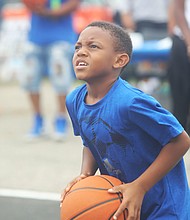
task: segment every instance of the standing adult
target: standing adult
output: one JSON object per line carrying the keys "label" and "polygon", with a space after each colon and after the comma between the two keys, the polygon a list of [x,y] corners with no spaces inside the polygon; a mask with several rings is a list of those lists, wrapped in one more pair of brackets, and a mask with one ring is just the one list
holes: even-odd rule
{"label": "standing adult", "polygon": [[173,112],[174,114],[186,130],[189,131],[188,121],[190,106],[190,0],[174,0],[174,9],[176,26],[173,31],[173,37],[172,35],[173,44],[172,46],[169,67],[169,80],[171,88],[171,92],[173,100]]}
{"label": "standing adult", "polygon": [[145,40],[158,40],[163,38],[167,36],[167,28],[168,14],[169,0],[153,0],[155,1],[149,0],[126,0],[125,12],[123,13],[122,14],[122,22],[123,26],[134,32],[140,32],[143,36]]}
{"label": "standing adult", "polygon": [[[122,12],[121,15],[122,26],[126,28],[131,32],[136,32],[141,34],[134,35],[134,39],[138,43],[133,45],[136,46],[144,41],[153,41],[160,40],[168,36],[168,12],[170,4],[170,0],[125,0],[126,4],[125,5],[125,11]],[[122,74],[122,78],[128,78],[136,76],[142,78],[138,82],[137,87],[150,94],[152,94],[157,89],[160,84],[160,78],[155,76],[151,77],[151,76],[154,71],[154,75],[157,75],[157,72],[163,72],[163,68],[166,62],[158,61],[151,62],[147,60],[143,60],[143,61],[133,64],[123,69]]]}
{"label": "standing adult", "polygon": [[33,109],[34,119],[32,128],[28,136],[31,138],[41,137],[44,133],[44,119],[40,101],[40,86],[44,74],[48,75],[55,90],[58,102],[58,110],[54,122],[54,128],[55,132],[54,137],[58,140],[64,138],[67,128],[66,112],[65,105],[65,98],[72,81],[72,65],[71,63],[75,40],[77,36],[73,28],[72,13],[79,5],[79,0],[47,0],[46,4],[43,6],[34,7],[30,8],[32,13],[31,17],[29,34],[28,35],[29,45],[27,48],[25,60],[25,72],[23,76],[23,86],[28,93]]}

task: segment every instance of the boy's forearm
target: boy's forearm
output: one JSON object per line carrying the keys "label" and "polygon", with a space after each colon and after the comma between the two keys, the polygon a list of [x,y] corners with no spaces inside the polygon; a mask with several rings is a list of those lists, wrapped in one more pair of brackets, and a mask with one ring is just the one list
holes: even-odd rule
{"label": "boy's forearm", "polygon": [[83,156],[81,170],[81,174],[83,174],[87,176],[90,176],[95,174],[98,168],[97,164],[89,148],[88,147],[84,147],[83,150]]}
{"label": "boy's forearm", "polygon": [[147,192],[147,191],[165,176],[181,159],[188,150],[190,146],[190,140],[186,132],[184,132],[174,139],[164,147],[163,148],[160,153],[156,159],[144,173],[138,178],[133,182],[135,182]]}

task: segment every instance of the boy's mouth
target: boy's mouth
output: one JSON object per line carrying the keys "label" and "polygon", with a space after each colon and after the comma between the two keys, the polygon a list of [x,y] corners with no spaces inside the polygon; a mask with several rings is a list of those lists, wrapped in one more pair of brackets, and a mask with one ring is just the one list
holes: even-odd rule
{"label": "boy's mouth", "polygon": [[86,62],[82,61],[77,61],[76,64],[77,67],[83,67],[88,65]]}

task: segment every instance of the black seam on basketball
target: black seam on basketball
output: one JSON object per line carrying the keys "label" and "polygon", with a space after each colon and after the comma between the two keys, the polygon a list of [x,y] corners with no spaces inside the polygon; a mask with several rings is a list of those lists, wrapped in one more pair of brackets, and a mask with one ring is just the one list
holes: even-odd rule
{"label": "black seam on basketball", "polygon": [[[121,204],[122,202],[122,194],[120,193],[116,193],[118,197],[118,198],[120,201]],[[110,216],[108,219],[109,220],[111,220],[114,214],[117,210],[115,210]],[[124,219],[126,219],[126,215],[124,210],[123,213],[122,212]]]}
{"label": "black seam on basketball", "polygon": [[114,215],[114,213],[117,211],[115,210],[110,216],[108,219],[109,220],[111,220]]}
{"label": "black seam on basketball", "polygon": [[[122,199],[123,197],[121,193],[117,193],[118,197],[120,201],[120,203],[122,203]],[[124,215],[124,219],[126,219],[126,214],[124,210],[123,215]]]}
{"label": "black seam on basketball", "polygon": [[[106,177],[102,176],[96,176],[99,177],[106,180],[106,181],[110,183],[111,186],[115,186],[112,184],[113,183],[109,181]],[[120,199],[120,203],[122,203],[122,194],[120,193],[116,193],[118,196],[119,201]],[[123,211],[124,219],[126,219],[125,211],[124,213]],[[110,219],[112,217],[111,215]]]}
{"label": "black seam on basketball", "polygon": [[[108,219],[108,220],[112,220],[112,218],[117,210],[115,210],[110,216]],[[122,214],[123,214],[124,220],[127,218],[126,214],[126,210],[124,210]]]}
{"label": "black seam on basketball", "polygon": [[87,208],[87,209],[84,210],[80,212],[76,215],[69,220],[73,220],[81,215],[87,211],[96,207],[100,206],[100,205],[108,203],[119,199],[117,198],[112,198],[114,199],[110,199],[97,204]]}
{"label": "black seam on basketball", "polygon": [[103,179],[110,183],[111,186],[114,186],[111,181],[110,182],[107,178],[100,175],[98,176],[96,176]]}
{"label": "black seam on basketball", "polygon": [[76,191],[88,189],[93,190],[97,190],[106,191],[109,189],[105,188],[101,188],[89,187],[80,187],[82,188],[78,188],[68,192],[67,194],[68,196],[71,192],[72,193]]}

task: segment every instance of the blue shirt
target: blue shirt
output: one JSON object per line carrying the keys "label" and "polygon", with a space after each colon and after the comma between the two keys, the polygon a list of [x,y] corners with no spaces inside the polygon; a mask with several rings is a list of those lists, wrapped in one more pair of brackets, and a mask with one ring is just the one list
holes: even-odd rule
{"label": "blue shirt", "polygon": [[[105,97],[97,103],[93,105],[87,105],[84,100],[87,93],[86,84],[77,88],[67,96],[66,102],[69,114],[71,118],[75,135],[80,135],[85,146],[89,147],[98,163],[100,170],[105,168],[107,173],[118,178],[122,181],[127,183],[136,179],[148,168],[158,155],[163,147],[173,138],[182,133],[183,128],[172,114],[161,106],[154,98],[133,87],[125,81],[119,78],[112,87]],[[190,200],[189,189],[183,160],[181,160],[166,176],[147,192],[144,199],[141,212],[141,220],[153,220],[160,219],[171,220],[169,219],[189,220],[190,204]]]}
{"label": "blue shirt", "polygon": [[[52,43],[60,41],[65,41],[71,43],[75,43],[77,38],[77,35],[73,28],[72,13],[71,13],[67,15],[56,18],[52,18],[40,16],[34,13],[32,13],[31,21],[31,25],[29,33],[29,39],[30,41],[39,45],[43,45]],[[46,7],[50,8],[51,6],[51,1],[53,0],[48,0],[47,3]],[[67,0],[61,0],[62,3],[67,2]]]}

